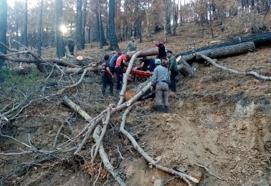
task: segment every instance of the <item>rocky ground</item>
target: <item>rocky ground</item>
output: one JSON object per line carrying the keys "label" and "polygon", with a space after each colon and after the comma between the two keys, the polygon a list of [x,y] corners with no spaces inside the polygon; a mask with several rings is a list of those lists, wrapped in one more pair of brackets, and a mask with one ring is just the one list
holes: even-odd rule
{"label": "rocky ground", "polygon": [[[197,77],[193,78],[179,76],[177,93],[171,93],[170,100],[171,105],[169,113],[158,113],[152,110],[152,100],[147,100],[139,103],[129,116],[126,127],[128,131],[132,133],[144,150],[157,159],[165,166],[184,171],[202,180],[199,185],[271,185],[270,159],[271,151],[271,91],[270,82],[261,81],[248,77],[234,75],[205,64],[193,64],[197,71]],[[95,183],[99,185],[113,185],[113,180],[98,160],[94,164],[90,163],[89,154],[93,143],[90,139],[82,153],[86,159],[73,159],[68,153],[53,157],[23,155],[17,156],[0,156],[0,165],[1,185],[87,185]],[[41,149],[49,149],[53,147],[55,137],[60,126],[64,125],[60,141],[81,130],[86,123],[83,119],[62,104],[63,96],[57,96],[44,100],[35,102],[24,110],[22,114],[8,127],[3,131],[26,143],[30,139],[35,146]],[[127,139],[122,136],[118,130],[120,118],[116,116],[110,124],[109,131],[104,141],[104,145],[113,165],[120,170],[128,185],[185,185],[181,180],[150,167],[137,153]],[[99,79],[96,75],[91,75],[76,89],[65,93],[93,117],[100,112],[108,105],[117,101],[117,97],[101,97]],[[266,47],[251,53],[219,60],[218,63],[240,70],[254,70],[266,75],[271,75],[270,68],[271,48]],[[221,40],[228,36],[219,34],[215,39],[200,36],[196,30],[189,31],[191,27],[183,26],[179,31],[179,35],[168,39],[168,47],[172,48],[175,52],[190,49],[194,45],[198,47]],[[11,140],[1,137],[0,152],[10,152],[23,148]],[[79,54],[86,56],[98,53],[98,48],[92,47],[85,50]],[[139,44],[139,48],[153,47],[151,39]],[[7,100],[1,97],[1,104],[6,105]],[[120,44],[123,48],[125,43]]]}

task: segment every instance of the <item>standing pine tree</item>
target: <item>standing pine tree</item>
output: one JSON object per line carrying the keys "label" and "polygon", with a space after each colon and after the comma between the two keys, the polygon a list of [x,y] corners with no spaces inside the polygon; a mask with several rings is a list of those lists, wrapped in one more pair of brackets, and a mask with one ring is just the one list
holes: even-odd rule
{"label": "standing pine tree", "polygon": [[83,3],[82,0],[77,0],[76,22],[76,44],[78,49],[80,50],[84,48],[84,43],[82,42],[83,32],[83,21],[82,17],[83,19],[82,7]]}
{"label": "standing pine tree", "polygon": [[171,31],[171,22],[170,24],[171,20],[171,0],[164,0],[165,6],[165,10],[164,25],[164,30],[165,36],[171,35],[172,34]]}
{"label": "standing pine tree", "polygon": [[110,44],[110,49],[114,50],[115,49],[119,49],[118,42],[116,35],[115,26],[115,15],[116,5],[115,0],[109,0],[109,24],[108,22],[109,26],[109,37],[108,37]]}
{"label": "standing pine tree", "polygon": [[86,48],[85,47],[86,41],[86,26],[88,13],[87,8],[88,4],[88,0],[84,0],[83,5],[82,20],[83,27],[82,28],[82,35],[81,42],[83,47],[82,49]]}
{"label": "standing pine tree", "polygon": [[[0,31],[0,42],[4,44],[6,44],[6,40],[7,24],[7,0],[0,0]],[[4,80],[2,76],[1,70],[4,63],[4,60],[0,58],[0,82],[3,82]],[[6,54],[6,48],[0,45],[0,54]]]}
{"label": "standing pine tree", "polygon": [[23,37],[23,44],[26,46],[28,46],[28,0],[25,0],[24,15],[24,22]]}
{"label": "standing pine tree", "polygon": [[58,58],[64,57],[65,54],[64,49],[64,42],[63,37],[61,32],[60,27],[63,23],[63,4],[62,0],[55,0],[55,33],[56,49],[56,53]]}
{"label": "standing pine tree", "polygon": [[97,22],[97,26],[99,37],[100,48],[104,48],[102,47],[105,46],[107,43],[105,37],[103,23],[101,13],[101,4],[100,0],[97,0],[96,5],[96,10],[95,10]]}
{"label": "standing pine tree", "polygon": [[42,40],[43,26],[42,27],[43,23],[42,25],[43,10],[43,0],[40,0],[40,9],[39,16],[38,31],[38,55],[41,56],[42,50]]}

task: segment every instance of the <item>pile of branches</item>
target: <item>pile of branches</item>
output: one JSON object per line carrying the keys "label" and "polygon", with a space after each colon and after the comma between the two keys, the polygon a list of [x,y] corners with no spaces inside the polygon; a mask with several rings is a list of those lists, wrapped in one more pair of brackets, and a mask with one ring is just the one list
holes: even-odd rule
{"label": "pile of branches", "polygon": [[[98,63],[91,63],[91,62],[88,58],[81,60],[77,60],[74,56],[68,55],[67,55],[63,58],[59,59],[53,58],[43,58],[37,54],[32,50],[31,49],[24,46],[21,50],[12,49],[0,42],[0,46],[6,49],[7,50],[7,54],[0,53],[0,59],[15,63],[35,64],[40,72],[46,73],[50,73],[52,74],[54,70],[58,70],[58,74],[64,75],[62,74],[71,74],[71,73],[75,74],[82,73],[86,68],[87,70],[88,71],[97,71],[99,68],[97,64]],[[85,62],[86,61],[87,63],[86,67],[85,65],[84,67]]]}

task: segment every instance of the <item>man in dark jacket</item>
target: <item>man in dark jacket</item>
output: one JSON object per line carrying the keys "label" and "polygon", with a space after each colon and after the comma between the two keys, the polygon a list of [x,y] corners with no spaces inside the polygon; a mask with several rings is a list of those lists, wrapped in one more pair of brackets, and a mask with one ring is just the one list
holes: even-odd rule
{"label": "man in dark jacket", "polygon": [[154,43],[157,48],[158,46],[158,52],[159,52],[157,56],[157,58],[161,60],[166,58],[167,57],[166,50],[164,43],[162,42],[155,41]]}
{"label": "man in dark jacket", "polygon": [[140,70],[153,72],[156,66],[155,65],[155,59],[144,57],[140,60],[141,63],[138,69]]}
{"label": "man in dark jacket", "polygon": [[176,58],[173,54],[172,51],[168,50],[170,51],[167,51],[167,53],[169,60],[168,68],[170,73],[170,87],[171,91],[176,92],[176,78],[178,74],[178,70],[177,65]]}
{"label": "man in dark jacket", "polygon": [[107,86],[111,87],[110,88],[110,94],[112,97],[113,93],[113,75],[110,70],[109,66],[108,62],[109,64],[109,57],[110,56],[106,55],[105,54],[104,59],[102,63],[101,70],[102,89],[102,94],[105,96]]}

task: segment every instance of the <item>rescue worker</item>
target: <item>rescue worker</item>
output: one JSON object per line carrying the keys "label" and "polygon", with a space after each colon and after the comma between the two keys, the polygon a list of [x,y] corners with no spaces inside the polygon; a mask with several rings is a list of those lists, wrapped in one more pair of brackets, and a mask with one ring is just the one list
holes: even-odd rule
{"label": "rescue worker", "polygon": [[109,62],[109,67],[112,74],[116,73],[115,72],[115,68],[116,62],[118,58],[121,54],[122,53],[118,51],[114,51],[112,56]]}
{"label": "rescue worker", "polygon": [[166,67],[162,66],[160,58],[155,60],[156,67],[151,78],[151,81],[153,86],[155,90],[155,104],[154,109],[158,111],[162,111],[167,112],[169,108],[169,104],[168,100],[169,94],[169,85],[170,81],[168,69]]}
{"label": "rescue worker", "polygon": [[161,59],[165,59],[167,57],[166,50],[165,46],[163,42],[155,41],[154,43],[157,48],[158,46],[158,52],[159,52],[157,56],[157,58],[161,60]]}
{"label": "rescue worker", "polygon": [[171,91],[176,92],[176,78],[178,74],[178,70],[177,65],[176,58],[173,54],[172,51],[168,50],[170,51],[167,51],[167,53],[169,61],[169,65],[168,67],[170,75],[170,87]]}
{"label": "rescue worker", "polygon": [[101,70],[102,89],[102,93],[104,97],[106,94],[106,90],[107,86],[109,86],[110,94],[112,97],[113,95],[113,75],[110,70],[109,67],[108,62],[109,64],[109,55],[105,55],[104,58],[104,59],[101,66],[102,67]]}
{"label": "rescue worker", "polygon": [[153,72],[155,68],[155,59],[151,59],[150,57],[150,59],[146,57],[143,57],[140,61],[141,63],[139,67],[136,69],[140,70]]}
{"label": "rescue worker", "polygon": [[117,88],[116,86],[117,91],[120,91],[122,87],[123,77],[123,73],[125,72],[125,68],[128,66],[129,56],[125,54],[123,54],[119,56],[116,62],[115,69],[115,71],[117,79]]}
{"label": "rescue worker", "polygon": [[129,52],[134,51],[138,50],[137,49],[137,48],[134,38],[130,38],[132,39],[128,42],[126,50]]}

